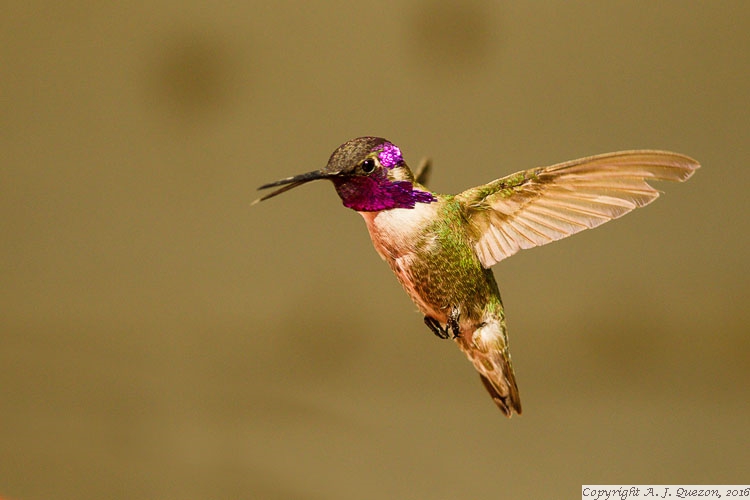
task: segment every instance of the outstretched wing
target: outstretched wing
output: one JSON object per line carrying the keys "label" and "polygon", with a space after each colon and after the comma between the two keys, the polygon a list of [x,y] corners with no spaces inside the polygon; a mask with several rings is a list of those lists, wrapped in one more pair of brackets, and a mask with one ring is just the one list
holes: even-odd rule
{"label": "outstretched wing", "polygon": [[672,152],[648,150],[635,150],[604,154],[571,161],[548,167],[526,170],[465,191],[455,197],[464,204],[476,251],[484,267],[489,267],[523,249],[539,246],[600,225],[647,204],[659,197],[659,192],[648,184],[647,180],[685,181],[700,165],[694,159]]}
{"label": "outstretched wing", "polygon": [[414,176],[417,183],[423,186],[427,186],[429,178],[431,171],[432,164],[430,159],[425,157],[426,158],[422,158],[415,171]]}

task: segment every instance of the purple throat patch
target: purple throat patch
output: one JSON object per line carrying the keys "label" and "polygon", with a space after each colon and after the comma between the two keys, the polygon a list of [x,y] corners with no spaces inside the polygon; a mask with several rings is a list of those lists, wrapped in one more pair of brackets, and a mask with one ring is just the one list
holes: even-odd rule
{"label": "purple throat patch", "polygon": [[404,164],[404,161],[400,149],[395,145],[389,142],[387,142],[382,145],[377,147],[376,150],[381,150],[378,154],[378,158],[382,166],[388,168],[392,168],[396,166]]}

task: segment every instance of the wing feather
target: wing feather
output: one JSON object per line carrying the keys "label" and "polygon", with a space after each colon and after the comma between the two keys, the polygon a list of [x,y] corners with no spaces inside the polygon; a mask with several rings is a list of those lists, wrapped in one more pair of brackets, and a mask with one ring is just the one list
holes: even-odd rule
{"label": "wing feather", "polygon": [[464,204],[476,252],[484,266],[488,267],[524,249],[542,245],[602,224],[648,204],[660,195],[647,181],[654,180],[683,181],[689,178],[700,165],[692,158],[672,152],[648,150],[636,150],[613,153],[584,158],[547,167],[526,170],[466,191],[456,196]]}

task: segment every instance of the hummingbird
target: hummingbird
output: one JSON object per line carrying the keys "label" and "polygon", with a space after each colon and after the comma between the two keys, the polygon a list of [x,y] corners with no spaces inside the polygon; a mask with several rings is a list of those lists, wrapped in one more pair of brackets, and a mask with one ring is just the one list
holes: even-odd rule
{"label": "hummingbird", "polygon": [[549,166],[524,170],[453,195],[432,193],[424,184],[430,165],[425,162],[414,174],[407,165],[398,146],[383,138],[367,136],[347,141],[333,152],[324,168],[262,185],[258,189],[278,188],[252,203],[263,201],[308,182],[323,179],[332,182],[344,206],[356,211],[363,217],[376,251],[388,264],[404,289],[424,317],[424,323],[440,339],[452,339],[470,360],[494,402],[507,417],[523,412],[510,353],[505,314],[499,290],[490,267],[521,250],[546,244],[607,222],[655,200],[661,194],[646,181],[686,181],[700,165],[692,158],[673,152],[653,150],[632,150],[596,155]]}

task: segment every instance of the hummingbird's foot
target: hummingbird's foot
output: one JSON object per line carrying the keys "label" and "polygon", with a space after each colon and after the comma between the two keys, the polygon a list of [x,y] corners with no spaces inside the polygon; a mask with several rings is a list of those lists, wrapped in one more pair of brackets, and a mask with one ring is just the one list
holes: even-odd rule
{"label": "hummingbird's foot", "polygon": [[447,339],[450,337],[447,326],[444,328],[437,320],[429,316],[425,316],[424,321],[425,323],[435,335],[441,339]]}
{"label": "hummingbird's foot", "polygon": [[449,316],[449,319],[445,329],[447,335],[447,331],[449,326],[453,334],[453,339],[460,338],[461,334],[459,322],[460,313],[458,307],[453,307]]}

